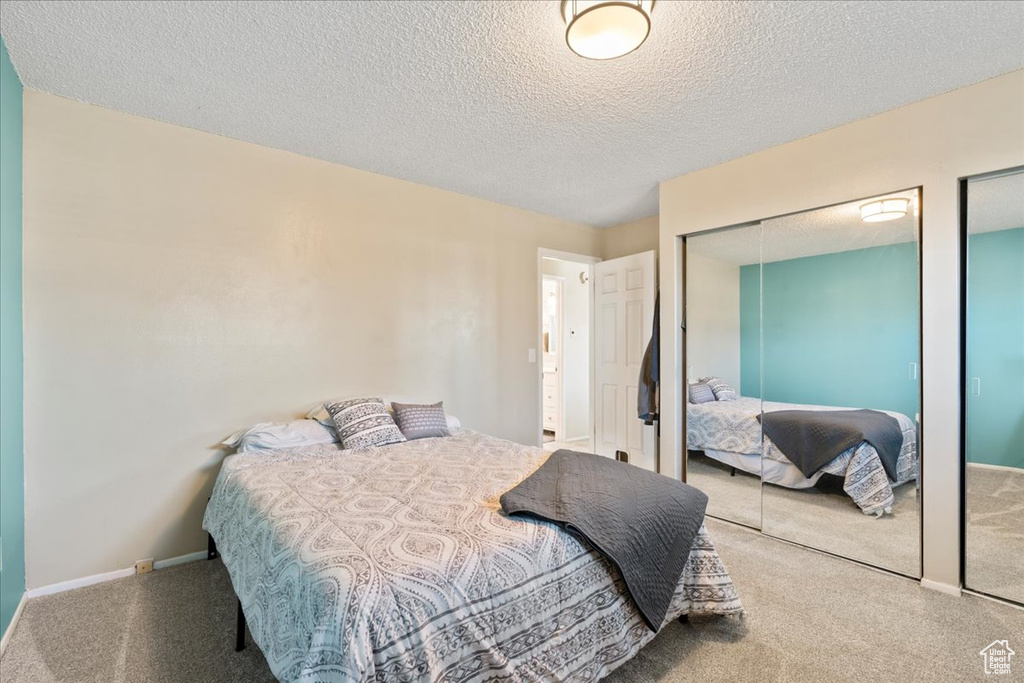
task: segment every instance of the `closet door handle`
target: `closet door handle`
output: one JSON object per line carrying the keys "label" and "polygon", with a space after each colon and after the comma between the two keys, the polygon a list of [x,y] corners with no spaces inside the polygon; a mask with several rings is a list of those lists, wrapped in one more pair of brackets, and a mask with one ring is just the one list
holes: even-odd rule
{"label": "closet door handle", "polygon": [[972,379],[971,396],[981,396],[981,377],[976,377]]}

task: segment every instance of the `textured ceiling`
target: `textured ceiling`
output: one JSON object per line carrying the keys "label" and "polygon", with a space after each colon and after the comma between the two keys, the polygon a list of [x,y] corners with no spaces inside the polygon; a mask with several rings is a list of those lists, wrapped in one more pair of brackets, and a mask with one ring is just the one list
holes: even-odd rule
{"label": "textured ceiling", "polygon": [[917,235],[917,190],[877,197],[903,197],[911,200],[911,209],[905,217],[887,222],[867,223],[861,219],[860,206],[877,198],[870,198],[780,217],[763,220],[759,224],[716,231],[688,237],[686,250],[725,262],[740,265],[770,262],[914,241]]}
{"label": "textured ceiling", "polygon": [[650,37],[641,49],[619,60],[596,62],[579,59],[566,48],[558,1],[402,2],[66,2],[3,0],[0,27],[17,72],[30,88],[599,226],[614,224],[657,213],[657,182],[1023,67],[1024,2],[657,2]]}

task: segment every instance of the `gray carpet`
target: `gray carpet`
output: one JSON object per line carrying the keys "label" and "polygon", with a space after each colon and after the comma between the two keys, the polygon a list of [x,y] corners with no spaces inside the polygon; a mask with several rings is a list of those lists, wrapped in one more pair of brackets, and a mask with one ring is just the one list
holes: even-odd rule
{"label": "gray carpet", "polygon": [[816,487],[798,490],[769,485],[764,487],[762,528],[765,533],[912,576],[920,576],[920,505],[916,487],[910,483],[895,488],[892,512],[881,517],[865,515],[842,489],[842,481],[837,478],[822,479]]}
{"label": "gray carpet", "polygon": [[[968,465],[966,481],[967,485],[966,573],[966,585],[973,589],[1006,597],[1024,603],[1024,470],[992,469]],[[1024,650],[1020,655],[1024,662]]]}
{"label": "gray carpet", "polygon": [[687,462],[687,482],[706,493],[709,497],[707,513],[712,516],[733,521],[756,528],[761,528],[762,514],[761,485],[759,477],[737,469],[735,475],[730,475],[730,467],[708,457],[699,451],[690,451]]}
{"label": "gray carpet", "polygon": [[728,467],[702,454],[691,453],[688,462],[688,480],[709,495],[708,514],[764,529],[764,533],[913,576],[920,576],[919,546],[920,542],[919,504],[915,485],[908,484],[896,488],[892,514],[880,518],[864,515],[842,488],[842,481],[836,477],[823,477],[815,488],[791,489],[769,485],[761,489],[758,477],[740,472],[731,477]]}
{"label": "gray carpet", "polygon": [[[606,679],[613,682],[752,681],[820,682],[825,681],[944,681],[984,679],[979,651],[995,639],[1009,638],[1014,648],[1024,632],[1024,611],[979,598],[948,596],[920,588],[916,583],[773,540],[711,519],[708,525],[746,606],[746,618],[703,618],[686,625],[672,623],[633,660]],[[251,645],[244,653],[233,652],[235,601],[222,563],[200,562],[30,601],[0,666],[3,683],[67,681],[140,682],[256,682],[273,680],[257,648]],[[999,680],[1024,680],[1024,664],[1013,663],[1015,674]]]}

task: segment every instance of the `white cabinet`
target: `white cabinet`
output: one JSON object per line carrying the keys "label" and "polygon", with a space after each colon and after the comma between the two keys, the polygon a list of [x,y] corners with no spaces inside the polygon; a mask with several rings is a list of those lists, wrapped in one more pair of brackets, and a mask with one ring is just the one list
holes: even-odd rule
{"label": "white cabinet", "polygon": [[560,384],[558,380],[558,372],[555,367],[543,373],[543,430],[554,432],[556,439],[560,438],[562,429],[560,423],[561,407]]}

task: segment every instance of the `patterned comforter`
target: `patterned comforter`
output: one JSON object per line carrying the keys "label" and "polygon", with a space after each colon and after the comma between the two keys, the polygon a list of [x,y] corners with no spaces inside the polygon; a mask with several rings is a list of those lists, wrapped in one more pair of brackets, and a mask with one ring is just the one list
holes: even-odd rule
{"label": "patterned comforter", "polygon": [[[879,515],[891,511],[894,500],[893,487],[915,480],[918,475],[918,459],[916,426],[909,417],[896,412],[882,411],[898,420],[903,436],[903,442],[897,463],[897,481],[890,481],[874,447],[865,442],[843,452],[820,470],[844,478],[844,490],[865,514]],[[765,437],[762,444],[761,426],[756,417],[762,407],[761,399],[741,397],[732,401],[717,401],[699,404],[688,404],[687,417],[687,445],[688,449],[725,451],[747,455],[763,454],[764,458],[788,464],[796,469],[769,438]],[[813,405],[801,405],[765,401],[762,406],[765,413],[780,410],[839,410],[844,408]]]}
{"label": "patterned comforter", "polygon": [[[644,623],[610,563],[583,542],[551,523],[507,517],[500,512],[498,498],[544,463],[547,452],[462,429],[451,437],[420,440],[362,451],[341,451],[332,445],[230,456],[225,460],[203,522],[214,538],[243,607],[251,633],[275,675],[282,681],[596,681],[623,663],[655,635]],[[735,614],[743,611],[734,587],[702,524],[665,621],[693,612]]]}

